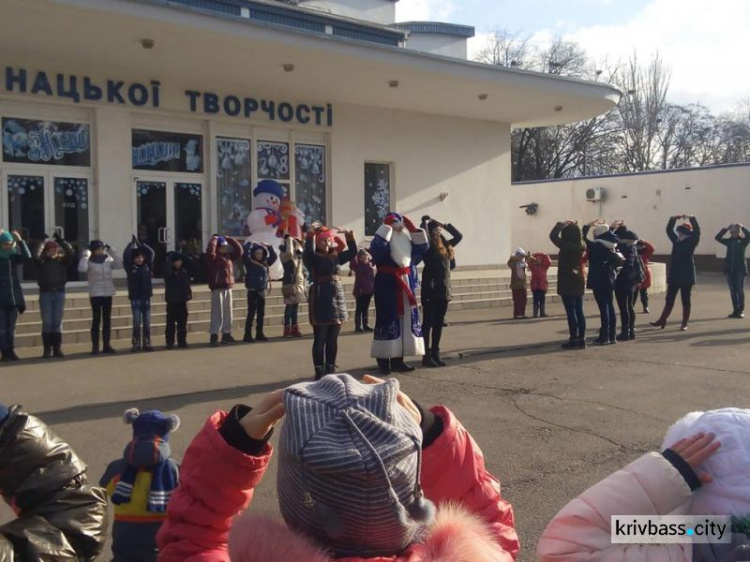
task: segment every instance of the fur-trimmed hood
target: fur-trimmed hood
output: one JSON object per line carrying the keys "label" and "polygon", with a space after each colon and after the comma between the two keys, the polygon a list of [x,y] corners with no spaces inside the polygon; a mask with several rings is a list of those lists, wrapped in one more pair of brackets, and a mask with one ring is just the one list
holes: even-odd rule
{"label": "fur-trimmed hood", "polygon": [[[512,562],[514,558],[494,540],[491,530],[480,519],[457,506],[443,505],[438,510],[436,520],[423,541],[410,547],[399,555],[388,558],[382,557],[368,559],[354,558],[338,559],[338,562],[355,562],[361,560],[372,562],[502,562]],[[232,562],[333,562],[328,554],[306,537],[291,530],[283,523],[246,511],[234,523],[229,539],[229,551]]]}

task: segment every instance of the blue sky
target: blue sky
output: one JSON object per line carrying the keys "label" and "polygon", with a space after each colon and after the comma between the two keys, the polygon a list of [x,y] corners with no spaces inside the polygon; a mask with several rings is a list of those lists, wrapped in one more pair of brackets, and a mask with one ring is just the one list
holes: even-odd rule
{"label": "blue sky", "polygon": [[578,42],[595,60],[624,61],[636,51],[640,60],[647,61],[657,52],[671,68],[670,100],[680,103],[702,102],[716,113],[732,110],[740,100],[750,100],[750,72],[746,71],[750,28],[750,0],[600,0],[399,0],[396,6],[398,20],[433,20],[472,25],[477,29],[477,37],[469,42],[470,54],[479,50],[493,29],[502,29],[532,36],[532,42],[543,44],[558,36]]}

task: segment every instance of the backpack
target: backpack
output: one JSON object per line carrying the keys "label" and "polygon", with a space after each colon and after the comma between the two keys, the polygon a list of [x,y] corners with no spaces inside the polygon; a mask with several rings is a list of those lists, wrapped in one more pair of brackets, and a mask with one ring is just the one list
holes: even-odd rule
{"label": "backpack", "polygon": [[641,256],[636,255],[634,260],[634,264],[631,273],[631,278],[639,285],[645,281],[646,277],[646,268]]}

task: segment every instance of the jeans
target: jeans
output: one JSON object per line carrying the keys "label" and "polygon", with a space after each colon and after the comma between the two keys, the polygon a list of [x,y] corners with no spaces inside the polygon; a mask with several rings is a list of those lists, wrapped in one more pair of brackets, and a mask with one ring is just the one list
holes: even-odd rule
{"label": "jeans", "polygon": [[0,307],[0,349],[4,354],[14,350],[14,341],[17,318],[18,318],[18,309],[14,306],[7,306],[5,307]]}
{"label": "jeans", "polygon": [[512,289],[513,304],[514,310],[514,318],[525,316],[526,307],[527,303],[527,292],[525,288],[523,289]]}
{"label": "jeans", "polygon": [[425,343],[425,354],[429,355],[433,351],[439,351],[445,317],[448,307],[448,301],[432,301],[423,303],[423,321],[422,330]]}
{"label": "jeans", "polygon": [[166,308],[166,325],[165,336],[167,345],[173,345],[175,341],[175,329],[176,327],[177,340],[178,344],[182,345],[186,344],[187,332],[188,310],[187,303],[167,303]]}
{"label": "jeans", "polygon": [[284,326],[298,326],[298,316],[299,304],[289,304],[285,306],[284,317]]}
{"label": "jeans", "polygon": [[537,289],[538,290],[532,290],[533,302],[533,312],[534,316],[542,315],[542,316],[546,315],[545,305],[546,303],[546,291]]}
{"label": "jeans", "polygon": [[62,333],[62,321],[66,295],[64,290],[59,291],[48,291],[40,292],[39,297],[39,303],[42,322],[42,333]]}
{"label": "jeans", "polygon": [[91,297],[90,299],[92,310],[92,316],[91,337],[93,347],[98,349],[99,341],[99,329],[101,324],[103,343],[104,347],[108,347],[110,343],[111,323],[112,297]]}
{"label": "jeans", "polygon": [[140,341],[142,329],[144,342],[150,340],[150,333],[151,311],[150,299],[144,300],[131,300],[131,309],[133,317],[133,341]]}
{"label": "jeans", "polygon": [[266,298],[260,291],[247,290],[247,296],[248,307],[245,328],[245,334],[250,334],[253,323],[257,314],[257,332],[262,333],[264,325],[265,309]]}
{"label": "jeans", "polygon": [[744,313],[745,307],[745,297],[744,293],[745,275],[744,271],[738,272],[728,272],[726,275],[729,287],[734,313]]}
{"label": "jeans", "polygon": [[621,317],[621,332],[629,334],[635,330],[635,313],[634,304],[636,295],[635,290],[631,291],[625,290],[616,290],[615,294],[620,311]]}
{"label": "jeans", "polygon": [[616,314],[614,306],[614,292],[612,288],[598,288],[593,290],[595,299],[599,308],[601,320],[600,337],[602,341],[606,340],[615,341],[616,333]]}
{"label": "jeans", "polygon": [[341,327],[340,325],[319,325],[313,327],[314,333],[314,339],[312,351],[313,362],[315,367],[320,367],[326,365],[334,366],[336,362],[338,346],[337,345]]}
{"label": "jeans", "polygon": [[561,296],[566,312],[571,340],[580,339],[584,339],[586,331],[586,318],[583,309],[583,296]]}
{"label": "jeans", "polygon": [[372,294],[362,295],[356,297],[355,326],[358,327],[369,327],[369,309],[372,297]]}

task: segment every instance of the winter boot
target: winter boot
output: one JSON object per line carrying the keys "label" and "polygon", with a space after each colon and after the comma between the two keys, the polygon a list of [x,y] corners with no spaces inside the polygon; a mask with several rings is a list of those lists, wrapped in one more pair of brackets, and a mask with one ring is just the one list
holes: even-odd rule
{"label": "winter boot", "polygon": [[314,380],[317,381],[321,379],[325,376],[326,372],[326,370],[324,366],[315,366],[314,370],[315,370]]}
{"label": "winter boot", "polygon": [[230,344],[234,344],[237,343],[237,342],[230,333],[227,333],[223,334],[221,339],[221,343],[226,345]]}
{"label": "winter boot", "polygon": [[539,316],[539,304],[535,302],[534,304],[533,302],[533,318],[538,318]]}
{"label": "winter boot", "polygon": [[355,332],[359,333],[363,333],[362,322],[362,316],[363,315],[359,314],[355,316]]}
{"label": "winter boot", "polygon": [[303,335],[300,330],[298,325],[293,325],[292,328],[291,332],[292,336],[296,338],[300,338],[304,336]]}
{"label": "winter boot", "polygon": [[57,332],[51,334],[52,338],[53,357],[58,358],[64,358],[65,356],[61,349],[62,341],[62,333]]}
{"label": "winter boot", "polygon": [[246,329],[244,334],[243,341],[245,343],[252,343],[256,342],[252,335],[252,328],[251,327],[247,329]]}
{"label": "winter boot", "polygon": [[440,352],[439,348],[433,348],[431,352],[432,359],[435,364],[439,367],[444,367],[448,365],[441,359]]}
{"label": "winter boot", "polygon": [[416,369],[405,362],[403,356],[398,358],[391,358],[391,369],[396,372],[401,373],[407,373],[415,371]]}
{"label": "winter boot", "polygon": [[546,313],[546,302],[542,301],[539,306],[540,312],[540,317],[545,318],[549,316]]}
{"label": "winter boot", "polygon": [[325,367],[325,374],[327,375],[336,373],[338,368],[337,365],[330,364],[326,364]]}
{"label": "winter boot", "polygon": [[566,343],[561,345],[562,350],[563,349],[577,349],[579,345],[579,340],[575,339],[576,338],[572,338]]}
{"label": "winter boot", "polygon": [[373,330],[369,325],[369,316],[367,312],[366,311],[363,315],[362,319],[363,331],[366,332],[372,332]]}
{"label": "winter boot", "polygon": [[260,342],[264,342],[268,341],[268,339],[264,334],[263,327],[259,326],[256,331],[256,338],[255,336],[256,341]]}
{"label": "winter boot", "polygon": [[683,316],[680,331],[687,331],[691,313],[691,306],[689,305],[683,307]]}
{"label": "winter boot", "polygon": [[289,325],[285,325],[284,328],[283,337],[285,338],[289,338],[293,337],[292,334],[292,327]]}
{"label": "winter boot", "polygon": [[140,335],[133,335],[131,344],[132,342],[131,352],[136,352],[140,351],[141,347]]}
{"label": "winter boot", "polygon": [[582,337],[577,340],[578,344],[578,349],[586,349],[587,347],[587,343],[585,337]]}
{"label": "winter boot", "polygon": [[10,361],[15,362],[15,361],[19,361],[20,359],[15,352],[14,348],[10,348],[8,351],[7,355]]}
{"label": "winter boot", "polygon": [[91,356],[95,356],[100,354],[99,343],[99,334],[97,331],[96,333],[92,331],[91,336],[92,343],[92,347]]}
{"label": "winter boot", "polygon": [[438,364],[434,361],[431,355],[432,354],[427,354],[423,356],[422,362],[422,366],[428,368],[437,368]]}
{"label": "winter boot", "polygon": [[657,321],[649,323],[654,327],[658,327],[663,330],[666,326],[667,320],[673,309],[675,303],[666,303],[663,311],[660,317]]}
{"label": "winter boot", "polygon": [[184,338],[178,338],[178,348],[181,349],[187,349],[190,347],[189,346],[186,339]]}
{"label": "winter boot", "polygon": [[218,335],[216,334],[211,334],[210,337],[210,346],[213,347],[218,347],[219,344],[218,339]]}
{"label": "winter boot", "polygon": [[52,350],[51,333],[43,332],[42,335],[43,349],[43,353],[42,358],[46,359],[52,357]]}
{"label": "winter boot", "polygon": [[390,375],[392,371],[391,364],[391,359],[382,359],[378,358],[377,361],[380,373],[386,375]]}
{"label": "winter boot", "polygon": [[153,351],[153,347],[151,346],[150,337],[144,337],[142,349],[145,352],[151,352]]}
{"label": "winter boot", "polygon": [[624,331],[622,332],[616,336],[616,341],[622,342],[631,340],[630,335],[628,331]]}

